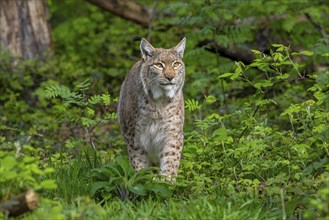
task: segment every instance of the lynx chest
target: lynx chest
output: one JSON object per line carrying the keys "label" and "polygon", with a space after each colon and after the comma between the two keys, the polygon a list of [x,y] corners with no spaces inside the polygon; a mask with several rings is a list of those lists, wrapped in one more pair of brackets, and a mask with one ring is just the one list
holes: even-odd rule
{"label": "lynx chest", "polygon": [[140,110],[140,114],[137,120],[137,129],[136,136],[138,139],[139,144],[141,145],[148,154],[151,161],[155,164],[159,164],[159,155],[163,147],[170,137],[169,134],[170,127],[173,126],[172,123],[170,111],[171,110],[170,105],[156,104],[146,103]]}

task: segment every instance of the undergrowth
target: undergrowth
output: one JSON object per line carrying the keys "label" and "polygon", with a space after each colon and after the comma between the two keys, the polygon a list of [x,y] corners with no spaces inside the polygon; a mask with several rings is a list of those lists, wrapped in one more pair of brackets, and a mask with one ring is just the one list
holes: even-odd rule
{"label": "undergrowth", "polygon": [[[142,170],[136,173],[131,168],[126,157],[118,156],[124,154],[126,149],[120,148],[107,150],[95,137],[103,135],[102,130],[117,117],[115,113],[101,110],[113,104],[110,94],[93,95],[89,93],[91,82],[87,80],[79,84],[72,90],[65,86],[50,81],[44,88],[44,96],[57,117],[54,127],[79,129],[60,142],[58,149],[34,147],[32,145],[43,142],[25,142],[19,139],[14,143],[2,136],[4,141],[1,145],[2,172],[7,173],[6,178],[1,178],[1,198],[5,199],[28,188],[33,188],[42,194],[42,204],[39,210],[25,217],[26,219],[41,218],[49,211],[59,218],[90,218],[105,219],[109,214],[118,219],[131,218],[160,218],[179,219],[187,215],[191,219],[207,218],[234,219],[261,219],[301,217],[323,217],[327,215],[328,194],[328,116],[328,84],[322,80],[329,80],[328,71],[317,72],[306,77],[299,70],[299,64],[293,62],[290,56],[313,56],[312,52],[291,53],[288,47],[281,45],[273,45],[273,50],[269,57],[258,51],[253,52],[260,57],[248,66],[237,62],[234,71],[218,75],[218,80],[227,79],[255,87],[255,92],[252,97],[241,103],[241,107],[224,115],[209,110],[208,106],[214,105],[218,99],[214,96],[205,96],[203,101],[192,99],[186,99],[186,109],[193,121],[186,130],[185,145],[177,184],[170,184],[156,179],[153,168]],[[281,97],[270,95],[278,86],[289,91],[293,81],[297,88],[300,81],[307,81],[303,90],[307,95],[298,102],[286,103]],[[7,132],[8,126],[1,128]],[[277,112],[278,105],[282,110]]]}

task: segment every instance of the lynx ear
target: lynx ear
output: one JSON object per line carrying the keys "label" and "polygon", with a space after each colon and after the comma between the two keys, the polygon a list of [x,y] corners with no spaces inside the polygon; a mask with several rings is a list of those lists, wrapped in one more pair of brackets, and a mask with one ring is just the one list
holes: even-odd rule
{"label": "lynx ear", "polygon": [[184,37],[180,42],[178,45],[173,48],[180,57],[183,58],[185,48],[186,44],[186,38]]}
{"label": "lynx ear", "polygon": [[140,45],[140,49],[142,54],[142,57],[145,61],[147,57],[148,56],[152,56],[155,49],[146,39],[142,38]]}

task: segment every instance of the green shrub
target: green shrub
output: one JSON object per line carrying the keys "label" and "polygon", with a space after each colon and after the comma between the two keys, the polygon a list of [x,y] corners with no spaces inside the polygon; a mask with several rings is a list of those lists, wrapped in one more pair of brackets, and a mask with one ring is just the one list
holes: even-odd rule
{"label": "green shrub", "polygon": [[[328,84],[323,82],[329,75],[328,70],[314,73],[309,76],[303,75],[299,69],[301,65],[292,61],[291,56],[313,56],[312,52],[305,51],[298,53],[290,53],[289,48],[282,45],[275,44],[269,57],[258,51],[253,51],[259,58],[249,65],[238,62],[234,72],[222,74],[218,77],[251,85],[255,92],[252,97],[244,100],[240,108],[222,116],[214,112],[207,115],[207,106],[213,104],[217,97],[205,97],[204,104],[200,105],[196,100],[186,100],[186,109],[195,115],[194,129],[186,134],[181,171],[186,179],[184,189],[201,195],[205,192],[212,193],[224,192],[225,196],[232,196],[247,197],[255,199],[263,199],[268,203],[276,204],[282,207],[282,215],[287,216],[297,215],[308,199],[319,192],[320,188],[317,183],[320,175],[328,174],[328,133],[329,125]],[[291,102],[286,102],[286,99],[293,100],[294,94],[288,94],[292,90],[302,90],[306,94]],[[283,95],[272,96],[278,87]],[[324,211],[323,207],[318,208]],[[301,84],[304,88],[299,88]]]}
{"label": "green shrub", "polygon": [[168,190],[165,182],[161,182],[155,179],[160,177],[152,172],[159,170],[156,168],[144,168],[135,173],[134,169],[130,165],[127,159],[123,157],[117,157],[115,162],[109,163],[104,165],[99,168],[94,169],[91,176],[93,179],[93,183],[91,189],[91,196],[99,195],[103,200],[107,200],[111,198],[113,194],[118,196],[123,201],[127,199],[133,201],[140,196],[150,195],[151,192],[158,196],[163,197],[168,197],[170,194]]}
{"label": "green shrub", "polygon": [[47,178],[47,174],[48,175],[54,172],[53,168],[47,166],[40,158],[36,149],[32,147],[27,145],[21,146],[16,145],[18,154],[12,151],[6,151],[0,150],[0,157],[1,160],[0,165],[0,171],[1,175],[0,182],[1,189],[0,194],[1,201],[6,201],[12,196],[25,192],[27,189],[31,188],[39,192],[56,189],[57,185],[54,179]]}

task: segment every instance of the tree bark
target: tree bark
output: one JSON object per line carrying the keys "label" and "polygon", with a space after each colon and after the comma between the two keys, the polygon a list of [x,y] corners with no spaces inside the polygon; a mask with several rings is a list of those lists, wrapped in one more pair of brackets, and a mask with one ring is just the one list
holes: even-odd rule
{"label": "tree bark", "polygon": [[129,20],[140,25],[144,27],[148,27],[150,22],[151,22],[152,16],[152,9],[146,6],[130,0],[87,0],[91,3],[124,19]]}
{"label": "tree bark", "polygon": [[43,54],[51,45],[51,31],[47,21],[48,17],[48,8],[45,0],[0,0],[0,31],[1,35],[0,40],[1,47],[0,48],[3,51],[8,49],[12,56],[19,57],[25,59],[30,59],[35,58]]}
{"label": "tree bark", "polygon": [[38,196],[35,192],[34,190],[30,189],[28,191],[24,193],[14,197],[7,201],[1,204],[0,205],[0,212],[5,212],[8,216],[12,216],[14,217],[33,210],[37,208],[39,204],[39,200]]}

